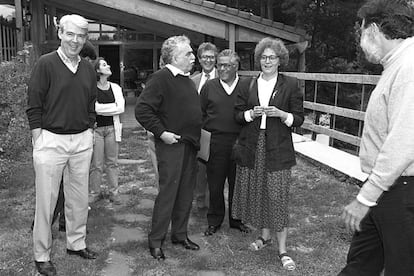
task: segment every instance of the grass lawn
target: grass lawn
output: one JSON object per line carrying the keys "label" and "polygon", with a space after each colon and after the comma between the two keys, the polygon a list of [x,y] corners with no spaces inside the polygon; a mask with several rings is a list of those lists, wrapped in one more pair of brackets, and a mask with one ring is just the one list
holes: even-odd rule
{"label": "grass lawn", "polygon": [[[336,275],[344,265],[351,236],[347,231],[339,219],[343,207],[355,196],[358,187],[340,180],[332,174],[320,169],[302,158],[298,158],[298,165],[293,168],[293,184],[291,188],[290,221],[288,240],[288,251],[298,265],[295,272],[287,272],[282,269],[277,257],[277,248],[273,245],[257,252],[251,252],[246,247],[260,234],[258,230],[248,234],[243,234],[233,229],[229,229],[227,219],[217,235],[205,238],[202,234],[206,227],[206,216],[193,209],[190,219],[189,234],[202,248],[197,252],[190,252],[171,244],[168,235],[164,248],[167,259],[163,262],[156,261],[149,254],[147,246],[146,235],[149,229],[150,221],[129,221],[117,219],[118,214],[130,214],[151,216],[151,208],[141,208],[143,202],[153,200],[156,195],[143,193],[143,187],[150,187],[154,185],[152,169],[147,151],[145,132],[141,129],[125,129],[119,158],[141,160],[137,165],[120,165],[120,182],[124,195],[125,202],[121,207],[113,209],[104,201],[93,206],[89,214],[87,245],[100,253],[99,258],[94,261],[87,261],[77,257],[65,255],[65,237],[57,229],[57,225],[53,226],[54,241],[52,251],[52,260],[56,265],[59,275],[105,275],[101,272],[107,269],[113,252],[121,254],[126,261],[130,275],[274,275],[327,276]],[[0,275],[35,275],[32,250],[32,237],[30,225],[34,215],[34,182],[30,151],[17,161],[17,169],[7,189],[0,189]],[[140,229],[145,234],[144,238],[118,243],[112,243],[113,228],[118,228],[134,230]]]}

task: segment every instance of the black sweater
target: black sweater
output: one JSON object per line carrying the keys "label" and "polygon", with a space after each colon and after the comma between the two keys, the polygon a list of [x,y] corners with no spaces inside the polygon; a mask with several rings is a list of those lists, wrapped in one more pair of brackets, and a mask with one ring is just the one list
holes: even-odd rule
{"label": "black sweater", "polygon": [[206,83],[203,87],[200,93],[200,99],[203,118],[203,128],[213,133],[218,133],[216,134],[224,133],[239,134],[242,125],[235,121],[234,116],[234,107],[238,94],[247,89],[250,81],[249,79],[240,79],[233,91],[230,95],[226,93],[220,82],[219,77]]}
{"label": "black sweater", "polygon": [[201,131],[201,111],[199,97],[198,93],[192,80],[185,76],[180,75],[174,76],[168,68],[164,68],[151,75],[143,91],[137,100],[135,111],[136,120],[146,129],[152,132],[157,140],[164,131],[169,131],[181,136],[180,142],[188,143],[192,145],[197,149],[199,148],[199,142]]}
{"label": "black sweater", "polygon": [[56,51],[41,56],[32,72],[28,88],[28,107],[26,112],[29,120],[30,129],[40,128],[45,129],[58,134],[74,134],[79,133],[89,128],[93,128],[95,121],[95,104],[97,91],[96,76],[92,65],[87,61],[83,59],[80,62],[76,74],[70,71],[58,55]]}

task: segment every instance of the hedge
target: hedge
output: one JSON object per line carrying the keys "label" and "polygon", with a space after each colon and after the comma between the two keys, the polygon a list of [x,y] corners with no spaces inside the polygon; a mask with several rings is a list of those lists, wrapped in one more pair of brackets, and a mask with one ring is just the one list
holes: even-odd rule
{"label": "hedge", "polygon": [[17,61],[5,62],[0,63],[0,189],[4,186],[10,178],[14,164],[20,157],[22,153],[30,149],[30,145],[31,137],[25,112],[27,104],[27,83],[30,76],[30,66],[22,61]]}

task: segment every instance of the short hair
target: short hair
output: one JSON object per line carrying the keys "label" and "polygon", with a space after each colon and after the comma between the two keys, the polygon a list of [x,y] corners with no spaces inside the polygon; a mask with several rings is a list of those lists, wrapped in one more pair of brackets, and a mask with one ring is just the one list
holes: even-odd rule
{"label": "short hair", "polygon": [[364,26],[360,27],[365,28],[374,23],[378,26],[387,39],[397,39],[401,38],[404,39],[414,35],[414,6],[413,1],[409,0],[369,0],[358,10],[358,17],[364,20]]}
{"label": "short hair", "polygon": [[59,23],[58,28],[59,26],[59,31],[63,32],[66,26],[69,22],[73,23],[73,24],[82,29],[87,33],[88,33],[88,21],[83,17],[79,15],[75,14],[68,14],[70,15],[64,15],[59,21]]}
{"label": "short hair", "polygon": [[218,53],[218,49],[217,48],[213,43],[209,42],[203,42],[203,43],[199,45],[197,52],[197,57],[200,59],[203,53],[203,52],[208,51],[213,51],[215,56],[216,57]]}
{"label": "short hair", "polygon": [[263,53],[267,48],[272,49],[279,58],[280,64],[284,66],[288,64],[289,60],[289,53],[287,49],[282,40],[276,38],[266,37],[265,37],[257,43],[254,53],[255,60],[257,64],[260,64],[260,59]]}
{"label": "short hair", "polygon": [[105,61],[106,60],[102,57],[97,57],[95,61],[93,62],[93,66],[96,74],[97,80],[99,80],[101,75],[102,75],[102,74],[98,72],[98,71],[100,64],[101,61]]}
{"label": "short hair", "polygon": [[240,61],[240,58],[238,54],[234,51],[230,49],[224,49],[226,50],[222,50],[217,56],[217,59],[221,57],[230,57],[232,61],[235,61],[238,65]]}
{"label": "short hair", "polygon": [[165,40],[162,45],[161,50],[161,58],[164,62],[166,64],[170,64],[175,54],[175,52],[179,44],[185,43],[186,44],[190,44],[190,41],[188,37],[184,35],[179,35],[181,36],[173,36]]}
{"label": "short hair", "polygon": [[96,51],[94,46],[91,42],[87,40],[84,45],[82,49],[79,54],[81,57],[85,58],[87,57],[92,60],[95,60],[97,57]]}

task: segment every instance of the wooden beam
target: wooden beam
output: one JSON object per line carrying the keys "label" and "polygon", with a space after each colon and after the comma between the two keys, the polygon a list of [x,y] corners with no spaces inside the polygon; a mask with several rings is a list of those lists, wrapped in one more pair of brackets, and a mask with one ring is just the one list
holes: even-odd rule
{"label": "wooden beam", "polygon": [[228,26],[228,33],[229,49],[233,50],[234,52],[236,49],[236,44],[235,46],[236,38],[236,29],[234,24],[229,23]]}
{"label": "wooden beam", "polygon": [[301,128],[305,129],[322,134],[324,134],[332,138],[348,143],[357,146],[361,145],[360,144],[361,138],[339,131],[331,129],[318,125],[308,122],[304,122],[301,127]]}
{"label": "wooden beam", "polygon": [[14,1],[15,9],[16,22],[17,34],[17,51],[19,51],[23,50],[24,42],[24,37],[23,20],[23,16],[22,5],[21,0],[16,0]]}
{"label": "wooden beam", "polygon": [[345,108],[329,105],[311,102],[305,100],[303,104],[304,108],[313,110],[325,113],[332,114],[348,118],[356,119],[357,120],[364,121],[365,116],[365,112],[347,108]]}

